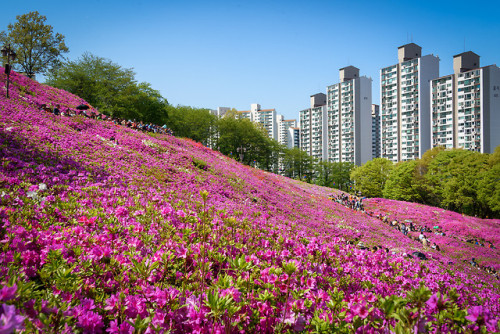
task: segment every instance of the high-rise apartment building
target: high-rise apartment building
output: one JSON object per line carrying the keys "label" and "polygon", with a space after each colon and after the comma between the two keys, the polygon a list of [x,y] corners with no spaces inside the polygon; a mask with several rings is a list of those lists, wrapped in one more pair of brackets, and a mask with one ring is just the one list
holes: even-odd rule
{"label": "high-rise apartment building", "polygon": [[381,132],[381,125],[380,110],[379,105],[373,104],[372,105],[371,117],[372,121],[372,159],[376,158],[380,158],[381,154],[381,144],[380,140]]}
{"label": "high-rise apartment building", "polygon": [[328,146],[327,153],[329,162],[351,162],[357,165],[362,164],[371,159],[372,155],[371,144],[371,110],[372,100],[371,87],[372,79],[365,76],[359,77],[359,69],[353,66],[350,66],[340,69],[340,82],[327,87],[327,97]]}
{"label": "high-rise apartment building", "polygon": [[492,153],[496,146],[500,145],[500,69],[495,65],[480,67],[480,56],[470,51],[453,56],[454,74],[432,80],[431,85],[432,136],[432,147],[443,146],[447,148],[462,148],[483,153]]}
{"label": "high-rise apartment building", "polygon": [[293,141],[289,139],[290,134],[289,129],[290,128],[296,128],[297,126],[297,122],[295,119],[285,120],[283,115],[277,115],[278,137],[278,142],[283,145],[288,146],[286,147],[290,148],[294,146],[289,146]]}
{"label": "high-rise apartment building", "polygon": [[217,109],[211,110],[210,109],[210,113],[220,118],[221,117],[222,117],[232,108],[226,107],[218,107]]}
{"label": "high-rise apartment building", "polygon": [[295,147],[300,148],[300,128],[296,127],[292,127],[288,128],[288,134],[287,141],[288,139],[287,146],[289,148],[293,148]]}
{"label": "high-rise apartment building", "polygon": [[258,104],[251,104],[251,110],[247,111],[239,111],[238,115],[240,119],[246,118],[251,120],[252,122],[256,122],[261,123],[266,130],[269,137],[273,139],[278,140],[278,136],[277,115],[275,109],[261,109],[261,106]]}
{"label": "high-rise apartment building", "polygon": [[251,112],[249,111],[238,111],[237,116],[236,114],[236,118],[243,119],[248,119],[252,121]]}
{"label": "high-rise apartment building", "polygon": [[326,95],[322,93],[319,93],[311,96],[311,107],[299,112],[300,134],[300,148],[305,151],[311,156],[319,160],[327,160],[327,124],[326,101]]}
{"label": "high-rise apartment building", "polygon": [[439,58],[433,55],[421,56],[421,47],[411,42],[398,48],[398,63],[381,69],[381,130],[382,134],[381,141],[381,156],[394,162],[412,160],[421,157],[431,146],[430,140],[431,136],[430,125],[430,80],[439,77]]}

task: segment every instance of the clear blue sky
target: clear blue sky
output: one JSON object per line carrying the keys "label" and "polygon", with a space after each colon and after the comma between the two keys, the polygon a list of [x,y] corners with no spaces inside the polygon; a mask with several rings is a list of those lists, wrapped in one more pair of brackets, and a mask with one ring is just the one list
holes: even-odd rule
{"label": "clear blue sky", "polygon": [[76,59],[85,51],[107,58],[127,68],[134,68],[138,80],[150,82],[170,103],[209,108],[224,106],[245,110],[253,103],[259,103],[264,108],[273,108],[288,118],[298,118],[298,111],[309,107],[309,95],[325,91],[327,86],[338,82],[338,69],[350,65],[360,68],[361,74],[373,78],[373,103],[379,103],[379,69],[397,63],[397,47],[412,41],[422,46],[424,55],[432,53],[440,57],[440,75],[452,74],[452,56],[465,50],[471,50],[480,55],[482,65],[500,64],[500,3],[496,1],[268,1],[167,1],[94,1],[56,1],[24,0],[3,2],[0,14],[0,30],[6,30],[8,23],[15,22],[16,15],[36,10],[47,17],[47,22],[66,37],[70,59]]}

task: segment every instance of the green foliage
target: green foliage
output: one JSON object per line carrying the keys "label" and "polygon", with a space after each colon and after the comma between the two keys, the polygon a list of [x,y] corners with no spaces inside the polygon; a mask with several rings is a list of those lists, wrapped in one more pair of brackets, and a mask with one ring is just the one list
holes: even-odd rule
{"label": "green foliage", "polygon": [[480,153],[463,150],[446,150],[437,154],[429,164],[425,178],[432,187],[434,195],[439,201],[441,207],[469,214],[480,214],[481,209],[477,197],[478,185],[477,176],[488,168],[488,156]]}
{"label": "green foliage", "polygon": [[215,123],[213,144],[215,148],[224,154],[234,158],[239,161],[245,164],[255,166],[265,170],[277,172],[278,158],[282,149],[278,143],[267,136],[267,132],[262,129],[258,124],[254,123],[247,119],[238,119],[229,115],[219,119]]}
{"label": "green foliage", "polygon": [[419,192],[416,183],[416,171],[418,162],[414,160],[411,161],[401,162],[396,165],[389,175],[389,177],[384,187],[383,194],[385,198],[421,203],[422,199]]}
{"label": "green foliage", "polygon": [[445,329],[449,331],[459,331],[468,323],[465,318],[466,314],[457,303],[460,296],[454,289],[450,290],[446,296],[438,292],[431,298],[435,298],[431,304],[437,309],[437,316],[430,319],[425,317],[424,308],[428,308],[431,296],[430,290],[421,283],[420,287],[408,292],[405,298],[393,295],[386,297],[378,301],[378,306],[385,315],[386,318],[391,318],[397,320],[392,329],[396,333],[410,333],[441,332]]}
{"label": "green foliage", "polygon": [[208,166],[206,162],[200,159],[193,157],[192,160],[193,165],[198,168],[202,170],[207,170],[208,168]]}
{"label": "green foliage", "polygon": [[314,176],[315,159],[308,155],[305,151],[295,147],[293,148],[284,150],[284,159],[283,159],[285,170],[285,176],[302,180],[308,181],[312,180],[313,174]]}
{"label": "green foliage", "polygon": [[236,306],[234,301],[231,295],[227,295],[223,297],[219,295],[218,291],[207,292],[207,298],[204,303],[210,310],[208,314],[212,316],[216,320],[220,319],[226,312],[228,317],[233,316],[236,312],[240,310],[241,306]]}
{"label": "green foliage", "polygon": [[[460,149],[446,150],[442,147],[436,147],[426,152],[420,160],[401,162],[394,167],[388,176],[383,192],[385,198],[415,202],[443,208],[471,215],[476,215],[484,217],[500,217],[500,147],[497,148],[493,154],[486,154]],[[369,189],[371,195],[365,192],[366,187],[375,188],[380,181],[372,176],[374,172],[367,167],[370,162],[354,171],[350,176],[356,178],[357,187],[370,197],[377,193]]]}
{"label": "green foliage", "polygon": [[357,168],[353,169],[350,175],[351,179],[355,184],[355,189],[362,192],[364,196],[373,197],[382,197],[385,185],[394,166],[392,162],[383,158],[376,158]]}
{"label": "green foliage", "polygon": [[54,286],[62,291],[73,292],[77,290],[82,283],[82,280],[73,271],[77,265],[70,267],[63,258],[61,252],[52,250],[48,254],[46,263],[40,271],[39,274],[41,281],[45,287]]}
{"label": "green foliage", "polygon": [[45,24],[46,20],[45,16],[41,15],[36,11],[25,14],[16,16],[17,21],[13,24],[8,24],[8,32],[2,31],[0,34],[0,43],[10,43],[17,54],[17,58],[14,64],[14,68],[20,72],[25,72],[28,77],[32,78],[38,73],[45,73],[50,69],[59,66],[62,54],[68,52],[67,46],[65,45],[64,36],[58,33],[54,34],[52,26]]}
{"label": "green foliage", "polygon": [[123,68],[110,60],[87,53],[84,53],[79,59],[62,63],[56,70],[50,72],[47,77],[46,84],[66,90],[81,97],[105,114],[126,119],[135,119],[162,125],[167,119],[167,109],[168,103],[157,90],[152,89],[149,83],[137,83],[134,72],[130,69]]}
{"label": "green foliage", "polygon": [[348,190],[350,183],[350,173],[354,167],[354,163],[344,162],[337,162],[321,161],[315,165],[316,173],[316,184],[323,186],[335,188],[343,190]]}
{"label": "green foliage", "polygon": [[167,124],[171,130],[172,129],[176,136],[181,137],[189,138],[199,142],[207,143],[212,136],[216,119],[216,117],[210,113],[208,109],[201,109],[184,106],[178,106],[176,107],[170,106],[167,108],[168,116]]}

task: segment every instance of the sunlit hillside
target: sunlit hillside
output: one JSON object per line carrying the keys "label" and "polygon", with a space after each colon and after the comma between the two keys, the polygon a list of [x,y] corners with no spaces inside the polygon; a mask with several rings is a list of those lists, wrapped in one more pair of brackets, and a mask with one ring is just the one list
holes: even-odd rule
{"label": "sunlit hillside", "polygon": [[[9,100],[5,97],[4,76],[0,74],[0,237],[2,250],[0,254],[0,332],[7,333],[24,328],[27,332],[140,333],[283,333],[288,332],[399,333],[499,331],[500,287],[498,278],[485,267],[500,270],[500,221],[478,219],[410,203],[373,199],[365,200],[365,212],[353,210],[330,199],[338,191],[292,180],[243,165],[198,143],[168,135],[140,132],[106,121],[77,116],[67,117],[40,110],[42,104],[72,109],[83,102],[81,98],[60,90],[45,86],[13,73]],[[440,245],[439,251],[421,243],[416,232],[405,235],[382,220],[385,215],[391,219],[428,227],[432,232],[424,232],[429,240]],[[444,235],[435,235],[434,226],[439,226]],[[415,252],[425,255],[426,261],[411,255]]]}

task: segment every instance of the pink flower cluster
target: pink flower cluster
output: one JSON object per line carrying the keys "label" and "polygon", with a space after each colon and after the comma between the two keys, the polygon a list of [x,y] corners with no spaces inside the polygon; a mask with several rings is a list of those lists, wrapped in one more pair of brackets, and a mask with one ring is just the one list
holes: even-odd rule
{"label": "pink flower cluster", "polygon": [[[198,144],[170,136],[141,133],[106,122],[76,117],[62,117],[39,111],[38,104],[60,104],[64,107],[73,107],[82,102],[77,96],[39,84],[14,73],[12,98],[8,100],[0,86],[0,273],[2,312],[0,323],[8,333],[23,327],[29,332],[39,331],[101,333],[164,332],[193,333],[328,332],[339,328],[346,332],[387,333],[398,327],[413,331],[446,332],[473,331],[480,328],[496,332],[500,310],[500,290],[498,281],[481,271],[447,265],[453,255],[437,254],[424,262],[403,255],[423,248],[421,244],[401,237],[401,233],[390,229],[378,219],[348,209],[328,199],[333,190],[306,184],[245,166]],[[375,252],[356,247],[357,241],[384,247]],[[498,222],[491,222],[490,239],[498,238]],[[395,209],[386,202],[371,207],[384,212]],[[500,258],[498,251],[492,250],[490,261]],[[479,233],[467,225],[462,233]],[[395,312],[409,312],[405,320]],[[207,163],[202,170],[194,160]]]}

